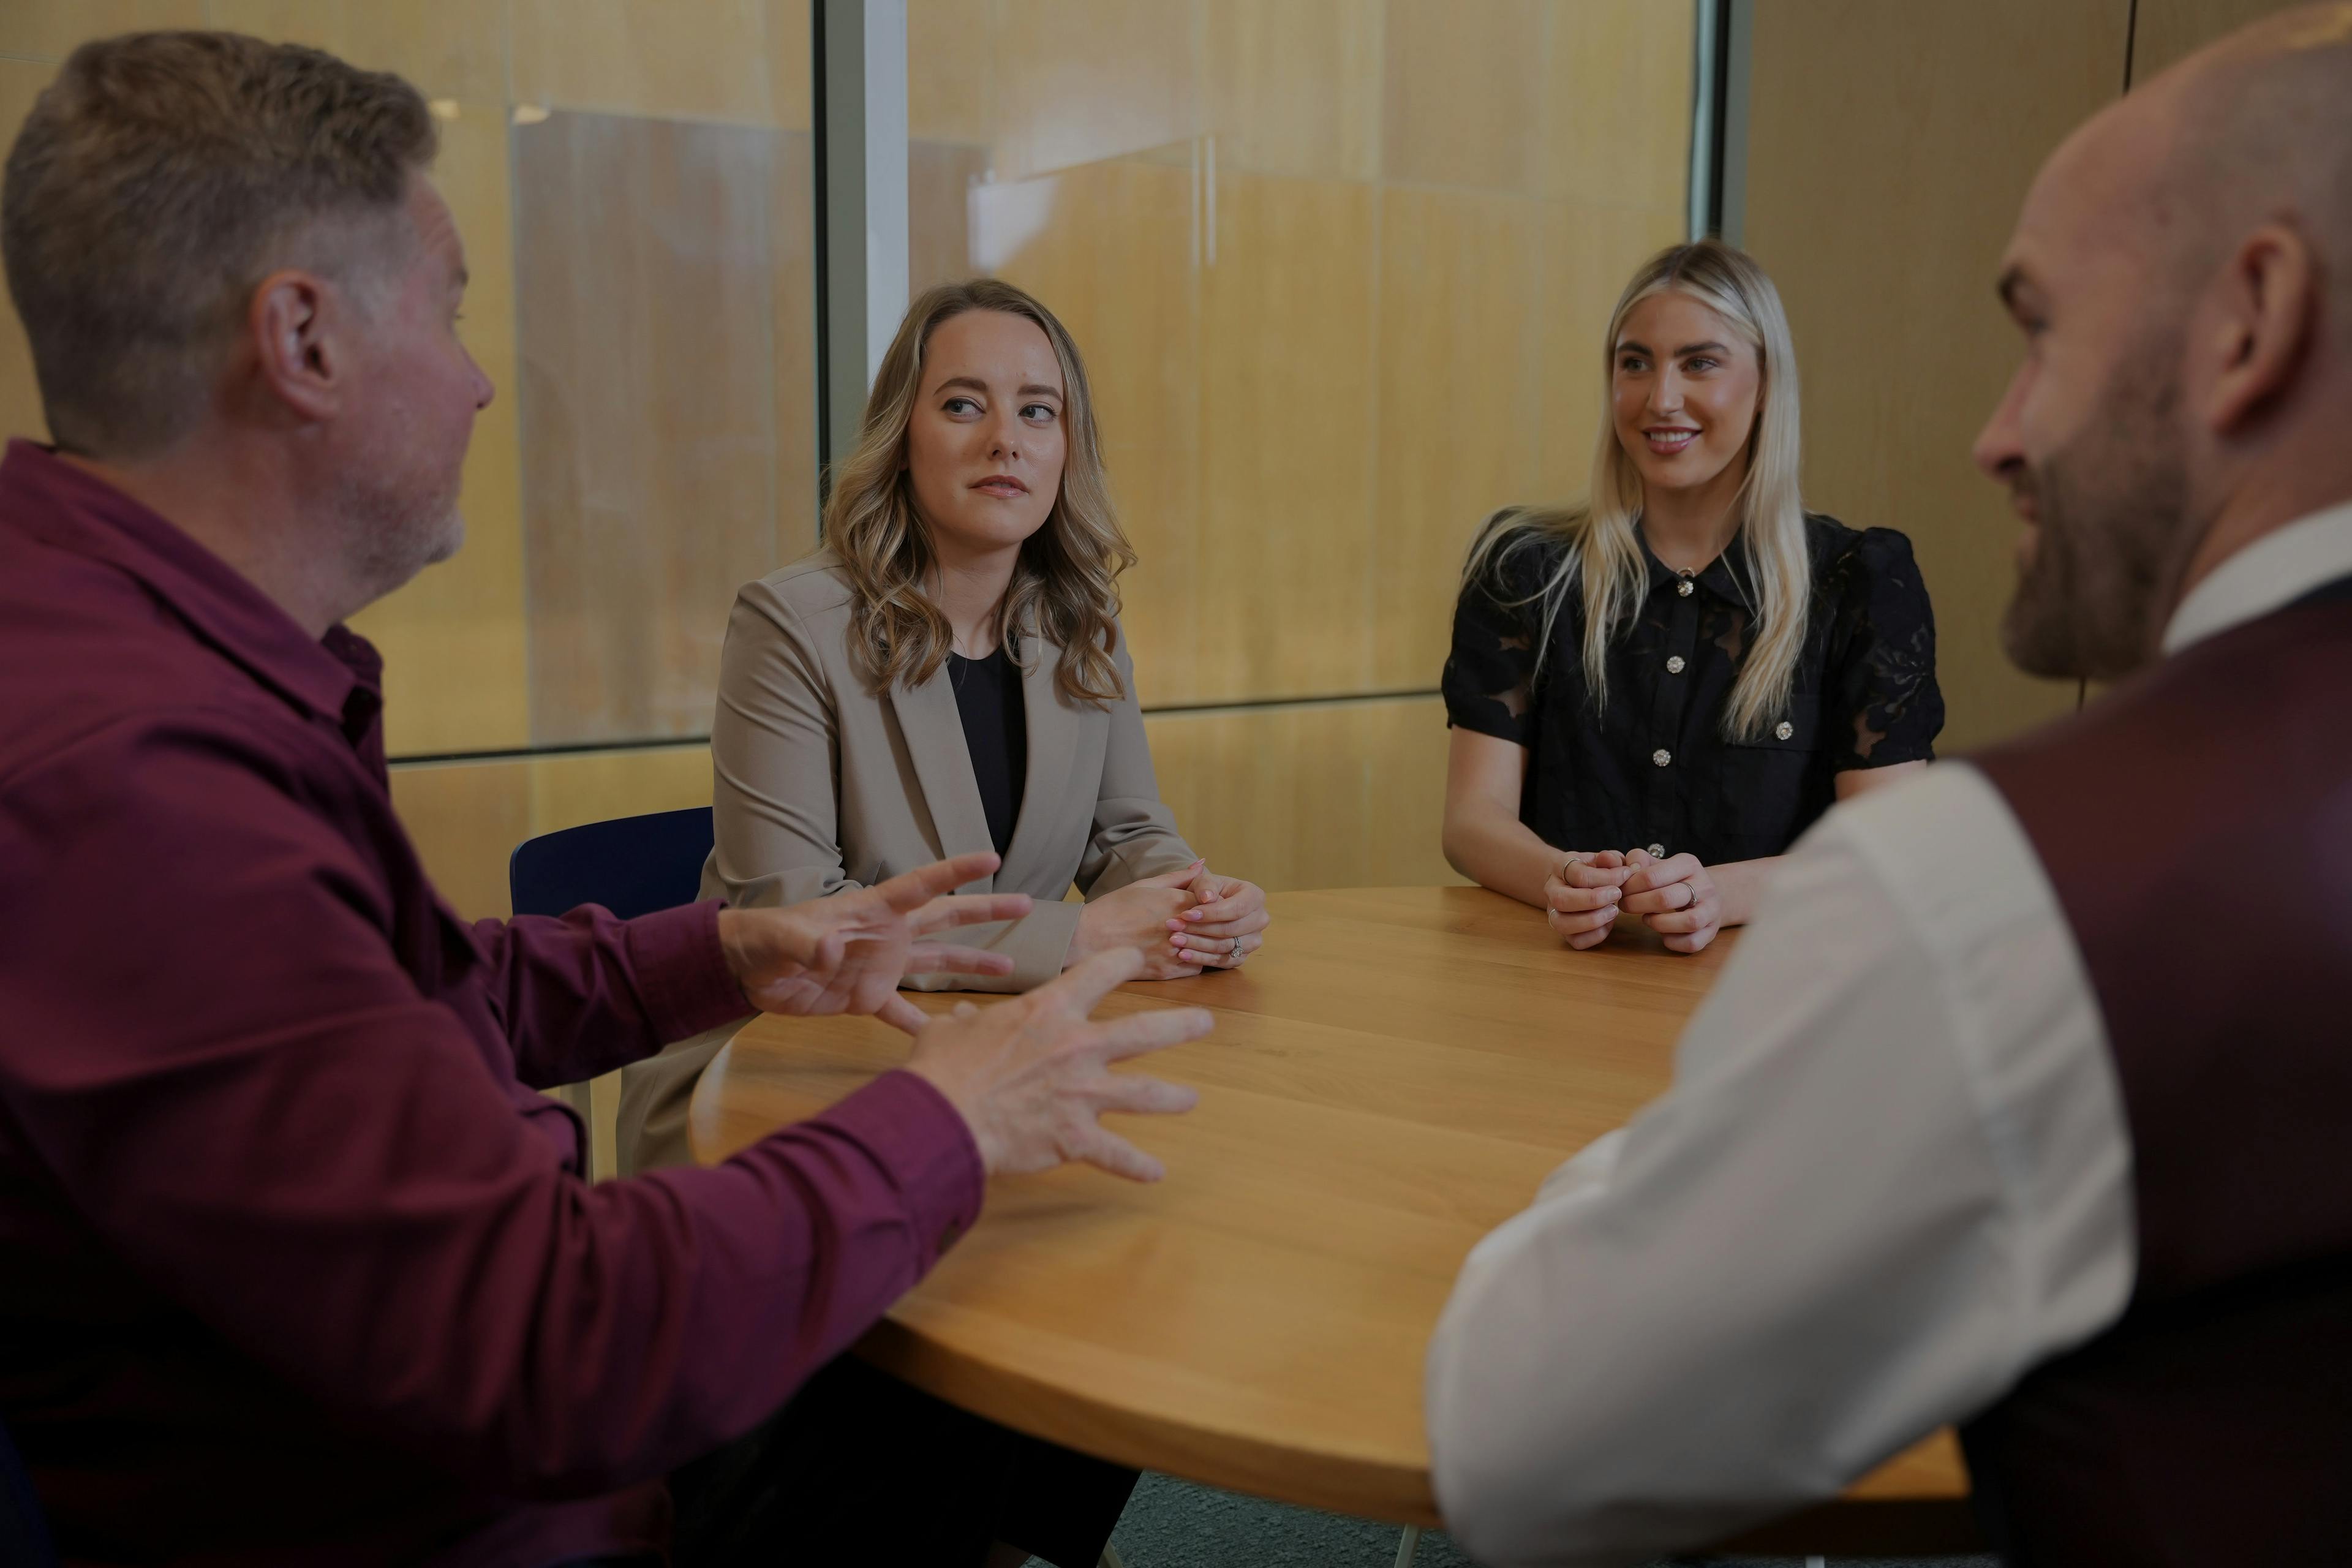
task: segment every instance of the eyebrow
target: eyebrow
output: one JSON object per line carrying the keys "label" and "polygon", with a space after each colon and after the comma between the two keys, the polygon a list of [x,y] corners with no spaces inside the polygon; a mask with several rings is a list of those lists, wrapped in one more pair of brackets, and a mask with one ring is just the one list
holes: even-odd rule
{"label": "eyebrow", "polygon": [[[988,389],[985,384],[978,378],[970,376],[955,376],[943,381],[937,390],[942,392],[952,387],[967,388],[985,394]],[[1032,383],[1024,384],[1017,389],[1019,395],[1045,395],[1059,399],[1064,395],[1060,389],[1047,384]]]}
{"label": "eyebrow", "polygon": [[[1701,342],[1682,345],[1674,351],[1676,357],[1705,352],[1728,353],[1727,346],[1719,342],[1709,341]],[[1627,340],[1617,344],[1617,352],[1652,353],[1648,346],[1634,341]]]}

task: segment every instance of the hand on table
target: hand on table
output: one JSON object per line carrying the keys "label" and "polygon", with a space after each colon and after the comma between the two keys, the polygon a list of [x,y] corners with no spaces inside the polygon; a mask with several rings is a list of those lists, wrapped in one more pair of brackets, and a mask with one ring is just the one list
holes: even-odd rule
{"label": "hand on table", "polygon": [[1205,967],[1236,969],[1265,942],[1263,933],[1271,923],[1263,889],[1242,879],[1219,877],[1200,862],[1190,885],[1197,902],[1167,922],[1170,950],[1180,958]]}
{"label": "hand on table", "polygon": [[719,914],[719,936],[731,972],[751,1004],[762,1011],[798,1016],[842,1013],[870,1014],[912,1034],[929,1019],[896,990],[906,973],[947,973],[995,975],[1012,973],[1012,958],[988,951],[917,940],[956,926],[1022,918],[1030,911],[1032,900],[1022,894],[950,895],[953,889],[991,874],[1000,862],[993,853],[981,852],[922,867],[876,885],[779,909],[724,910]]}
{"label": "hand on table", "polygon": [[1092,956],[1045,985],[1011,1001],[982,1007],[963,1002],[918,1032],[908,1068],[931,1081],[964,1116],[990,1173],[1041,1171],[1075,1159],[1138,1181],[1157,1181],[1165,1172],[1160,1162],[1098,1123],[1106,1112],[1167,1114],[1189,1110],[1198,1100],[1193,1089],[1147,1078],[1111,1073],[1109,1064],[1201,1037],[1213,1026],[1210,1014],[1200,1008],[1159,1008],[1097,1024],[1087,1016],[1118,984],[1142,976],[1144,957],[1130,946]]}
{"label": "hand on table", "polygon": [[1582,951],[1605,942],[1621,907],[1623,885],[1634,869],[1625,854],[1611,851],[1569,853],[1559,869],[1547,880],[1545,890],[1548,924],[1570,947]]}
{"label": "hand on table", "polygon": [[1146,967],[1133,978],[1154,981],[1190,977],[1200,973],[1201,960],[1172,947],[1167,939],[1172,922],[1200,900],[1193,885],[1206,867],[1197,860],[1184,868],[1143,879],[1091,900],[1085,906],[1071,942],[1065,970],[1102,953],[1123,949],[1139,952]]}
{"label": "hand on table", "polygon": [[1724,910],[1721,894],[1707,868],[1694,855],[1682,854],[1660,860],[1637,848],[1627,857],[1632,868],[1623,884],[1620,906],[1626,913],[1640,915],[1671,951],[1694,954],[1708,945],[1719,931]]}

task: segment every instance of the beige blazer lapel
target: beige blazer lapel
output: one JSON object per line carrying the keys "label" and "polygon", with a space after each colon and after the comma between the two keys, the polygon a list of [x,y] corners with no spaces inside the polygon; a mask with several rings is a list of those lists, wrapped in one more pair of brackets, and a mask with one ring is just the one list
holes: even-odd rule
{"label": "beige blazer lapel", "polygon": [[[1066,848],[1055,844],[1069,808],[1065,806],[1086,716],[1096,710],[1075,709],[1061,703],[1054,682],[1060,649],[1041,637],[1024,637],[1020,648],[1026,660],[1023,689],[1027,752],[1022,802],[998,879],[1005,888],[1023,888],[1057,855],[1066,857]],[[1092,814],[1089,806],[1085,815],[1090,829]],[[971,785],[976,801],[977,783]]]}
{"label": "beige blazer lapel", "polygon": [[[934,827],[941,857],[986,851],[993,847],[945,661],[938,671],[919,686],[896,685],[888,696]],[[992,890],[998,879],[991,878],[968,884],[965,890]]]}

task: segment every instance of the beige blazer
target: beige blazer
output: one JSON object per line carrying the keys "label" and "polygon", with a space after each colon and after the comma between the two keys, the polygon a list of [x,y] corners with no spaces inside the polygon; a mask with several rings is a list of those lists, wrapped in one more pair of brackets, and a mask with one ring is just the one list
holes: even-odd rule
{"label": "beige blazer", "polygon": [[[724,647],[713,729],[715,848],[705,868],[700,893],[742,907],[788,904],[867,885],[943,857],[993,847],[946,668],[924,683],[870,696],[848,656],[849,592],[836,558],[823,550],[740,590]],[[908,982],[910,988],[1023,991],[1061,972],[1081,909],[1062,900],[1074,883],[1088,900],[1194,859],[1159,795],[1122,637],[1114,652],[1123,695],[1107,708],[1064,703],[1053,685],[1058,647],[1033,636],[1022,644],[1028,755],[1020,811],[999,872],[964,890],[1030,893],[1039,903],[1026,919],[969,928],[956,940],[1010,954],[1015,971],[1003,979],[941,977]],[[730,1025],[625,1069],[618,1142],[625,1171],[686,1162],[686,1106],[701,1071],[735,1027]]]}

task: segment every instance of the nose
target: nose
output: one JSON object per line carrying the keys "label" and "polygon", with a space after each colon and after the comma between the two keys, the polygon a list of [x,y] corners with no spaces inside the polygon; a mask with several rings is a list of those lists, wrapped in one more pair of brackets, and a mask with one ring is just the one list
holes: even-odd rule
{"label": "nose", "polygon": [[993,411],[988,426],[989,448],[991,457],[995,459],[1016,458],[1020,456],[1020,436],[1021,428],[1017,409],[1000,406]]}
{"label": "nose", "polygon": [[467,360],[475,383],[474,402],[478,413],[488,407],[496,396],[495,385],[468,352]]}
{"label": "nose", "polygon": [[1664,366],[1652,377],[1646,403],[1651,413],[1658,416],[1678,413],[1683,405],[1680,384],[1680,374],[1671,366]]}
{"label": "nose", "polygon": [[2028,366],[2021,364],[1996,406],[1971,446],[1971,458],[1990,478],[2003,479],[2024,465],[2019,410],[2025,394]]}

